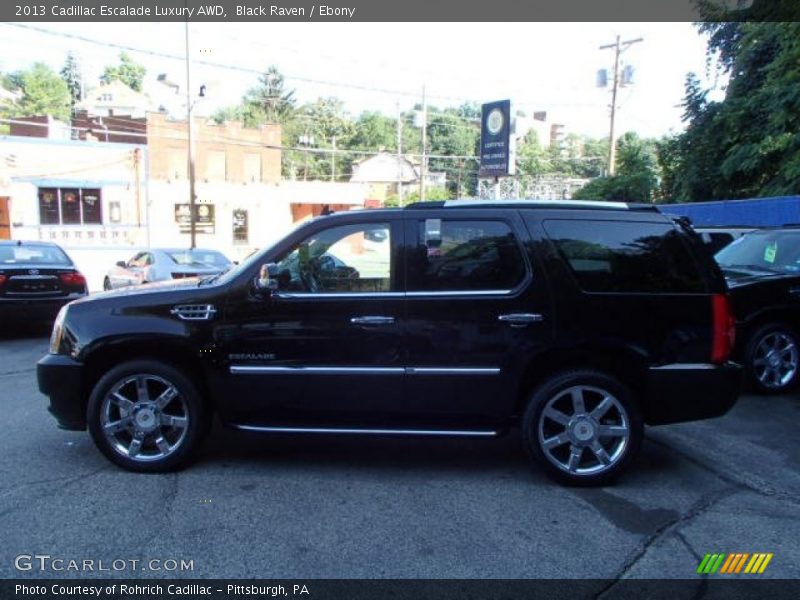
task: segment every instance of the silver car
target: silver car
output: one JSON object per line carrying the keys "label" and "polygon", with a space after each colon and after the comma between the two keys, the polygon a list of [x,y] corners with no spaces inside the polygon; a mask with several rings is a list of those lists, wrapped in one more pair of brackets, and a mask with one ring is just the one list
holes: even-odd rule
{"label": "silver car", "polygon": [[104,277],[103,288],[107,290],[165,280],[211,276],[225,271],[234,266],[232,262],[221,253],[215,250],[204,249],[168,248],[155,248],[139,252],[128,261],[119,261]]}

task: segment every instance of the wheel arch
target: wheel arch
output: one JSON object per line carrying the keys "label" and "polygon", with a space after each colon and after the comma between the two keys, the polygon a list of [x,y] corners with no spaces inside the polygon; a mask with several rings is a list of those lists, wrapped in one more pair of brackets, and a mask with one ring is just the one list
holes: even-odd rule
{"label": "wheel arch", "polygon": [[134,337],[127,337],[119,339],[108,339],[97,342],[90,348],[85,350],[82,359],[85,369],[83,384],[84,412],[88,403],[88,399],[93,389],[102,376],[114,367],[125,362],[136,360],[153,360],[177,368],[186,374],[197,387],[206,406],[212,409],[206,377],[198,358],[186,340],[172,336],[139,335]]}
{"label": "wheel arch", "polygon": [[648,414],[646,393],[648,365],[644,356],[632,348],[616,346],[607,346],[600,344],[588,344],[564,349],[557,349],[531,359],[519,384],[514,415],[516,421],[521,416],[535,389],[550,377],[561,371],[586,369],[599,371],[616,378],[632,389],[644,415]]}

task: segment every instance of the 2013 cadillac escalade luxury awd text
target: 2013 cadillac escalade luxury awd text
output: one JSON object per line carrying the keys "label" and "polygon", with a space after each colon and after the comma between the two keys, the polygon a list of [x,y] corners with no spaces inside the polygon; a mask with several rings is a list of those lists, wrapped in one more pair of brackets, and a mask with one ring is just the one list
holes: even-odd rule
{"label": "2013 cadillac escalade luxury awd text", "polygon": [[733,321],[723,275],[692,229],[647,207],[624,204],[460,201],[336,214],[315,219],[226,274],[203,280],[185,280],[102,294],[71,303],[60,313],[53,331],[50,353],[38,363],[39,385],[61,427],[89,431],[100,450],[117,465],[137,471],[163,471],[184,465],[199,447],[214,414],[231,427],[260,432],[492,437],[518,426],[531,459],[559,481],[575,484],[604,484],[628,466],[642,444],[643,427],[720,416],[734,404],[740,387],[740,367],[727,361],[733,342]]}

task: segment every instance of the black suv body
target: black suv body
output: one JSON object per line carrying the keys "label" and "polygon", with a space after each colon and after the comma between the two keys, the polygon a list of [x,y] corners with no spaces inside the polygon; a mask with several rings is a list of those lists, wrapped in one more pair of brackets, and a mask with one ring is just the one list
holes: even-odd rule
{"label": "black suv body", "polygon": [[312,220],[272,247],[216,279],[180,282],[102,294],[70,304],[58,317],[49,354],[38,363],[39,385],[61,427],[90,430],[99,448],[114,462],[135,470],[164,470],[185,463],[206,431],[212,412],[230,426],[253,431],[352,434],[494,436],[519,425],[529,454],[554,477],[574,484],[606,483],[630,462],[640,443],[644,424],[655,425],[721,416],[733,405],[739,392],[740,368],[728,361],[734,330],[723,276],[695,233],[651,208],[599,203],[495,202],[460,201],[336,214]]}

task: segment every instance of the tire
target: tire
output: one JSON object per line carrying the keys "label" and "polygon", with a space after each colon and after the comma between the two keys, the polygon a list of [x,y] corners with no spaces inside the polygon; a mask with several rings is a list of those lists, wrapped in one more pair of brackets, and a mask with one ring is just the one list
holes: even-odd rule
{"label": "tire", "polygon": [[[534,391],[522,418],[522,436],[525,449],[532,462],[540,467],[553,479],[563,484],[578,486],[599,486],[608,484],[628,468],[639,452],[643,436],[643,420],[633,392],[617,379],[596,370],[570,370],[552,376],[539,385]],[[581,399],[577,406],[573,397],[574,392]]]}
{"label": "tire", "polygon": [[103,289],[106,291],[108,291],[112,289],[111,286],[110,281],[108,277],[105,277],[103,283]]}
{"label": "tire", "polygon": [[133,360],[114,367],[99,380],[92,390],[87,409],[89,431],[98,449],[111,461],[128,470],[140,472],[166,472],[176,470],[188,464],[196,453],[209,429],[210,415],[197,388],[182,371],[170,365],[151,360]]}
{"label": "tire", "polygon": [[785,323],[770,323],[761,326],[749,337],[745,347],[744,360],[748,382],[755,391],[765,394],[781,394],[792,390],[797,384],[800,371],[800,338],[793,327]]}

